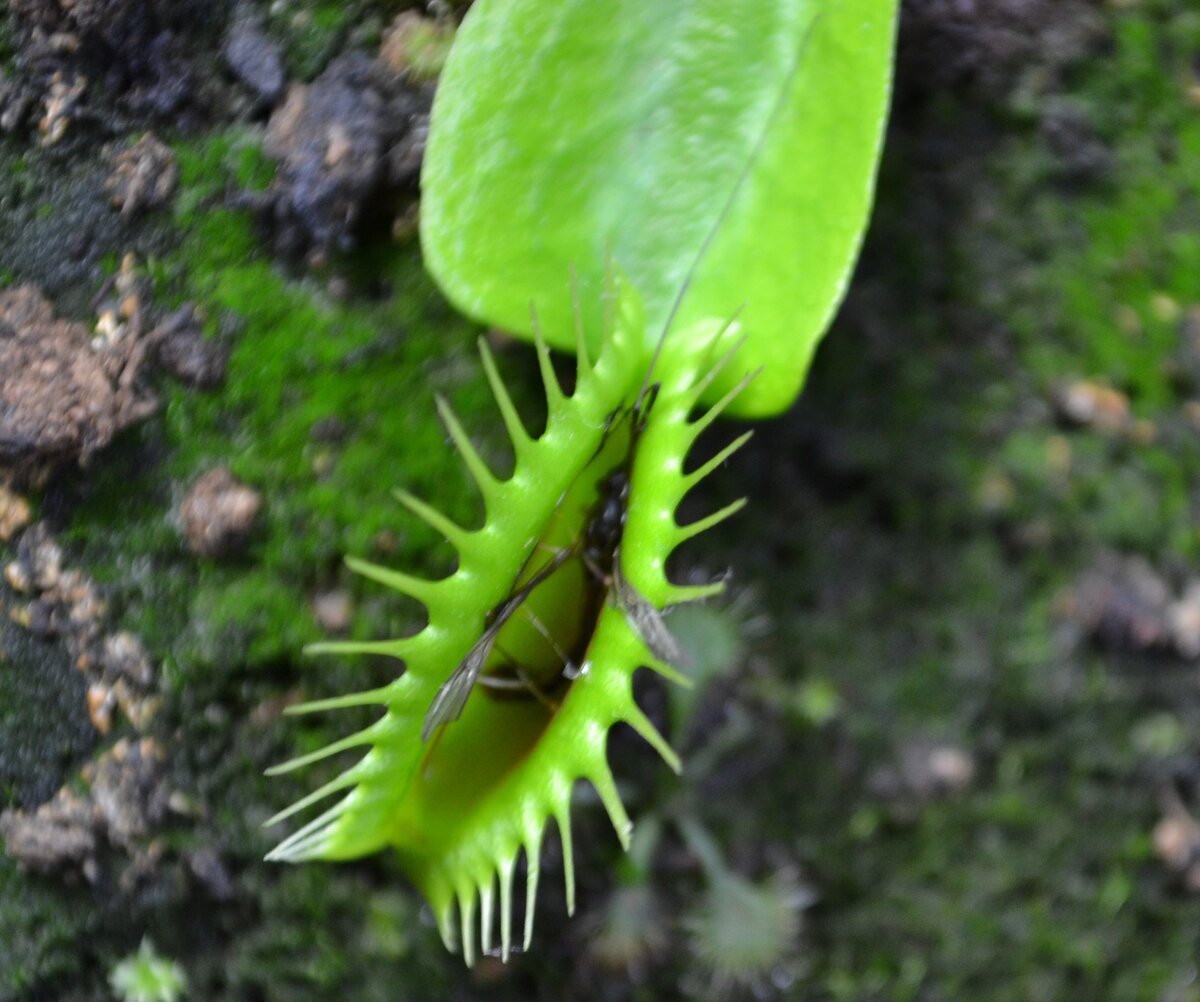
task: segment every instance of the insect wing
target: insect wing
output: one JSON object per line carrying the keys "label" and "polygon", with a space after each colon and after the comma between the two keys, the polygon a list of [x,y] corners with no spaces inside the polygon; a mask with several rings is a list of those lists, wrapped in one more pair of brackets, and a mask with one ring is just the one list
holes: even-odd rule
{"label": "insect wing", "polygon": [[492,622],[436,694],[424,719],[422,730],[422,742],[427,741],[441,724],[453,722],[459,718],[491,652],[501,629],[535,589],[562,566],[576,551],[575,546],[560,551],[531,577],[521,588],[502,603],[492,616]]}
{"label": "insect wing", "polygon": [[619,559],[614,562],[611,593],[615,605],[625,614],[629,624],[655,657],[674,666],[687,667],[689,662],[678,641],[668,629],[661,614],[621,573]]}
{"label": "insect wing", "polygon": [[489,628],[471,649],[442,686],[434,698],[425,716],[421,733],[422,741],[426,742],[440,725],[452,722],[458,719],[490,653],[498,630]]}

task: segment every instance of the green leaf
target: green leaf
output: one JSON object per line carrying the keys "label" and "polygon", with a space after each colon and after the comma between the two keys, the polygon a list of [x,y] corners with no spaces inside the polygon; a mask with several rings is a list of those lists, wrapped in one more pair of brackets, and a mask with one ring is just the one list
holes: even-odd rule
{"label": "green leaf", "polygon": [[[428,267],[453,302],[474,317],[528,337],[532,303],[552,344],[571,351],[574,339],[569,270],[577,269],[584,306],[598,302],[608,254],[642,293],[652,342],[662,333],[681,290],[687,286],[669,333],[681,337],[696,321],[738,315],[748,339],[741,363],[765,369],[733,409],[745,417],[785,410],[798,393],[814,350],[844,292],[868,217],[889,92],[897,0],[756,0],[745,5],[713,0],[476,0],[457,37],[436,96],[423,176],[422,239]],[[711,400],[728,388],[737,372],[708,391]],[[588,315],[589,337],[598,337],[600,317]]]}

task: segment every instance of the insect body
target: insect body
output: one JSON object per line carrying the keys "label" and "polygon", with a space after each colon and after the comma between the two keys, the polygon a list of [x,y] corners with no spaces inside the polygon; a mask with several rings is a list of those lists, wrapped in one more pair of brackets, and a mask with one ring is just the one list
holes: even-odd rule
{"label": "insect body", "polygon": [[503,628],[528,599],[535,589],[554,574],[574,553],[572,549],[564,549],[559,551],[523,585],[489,615],[489,624],[479,639],[437,693],[426,714],[422,729],[422,740],[427,742],[439,725],[458,719],[474,686],[479,679],[489,657]]}
{"label": "insect body", "polygon": [[605,435],[597,449],[598,456],[610,441],[613,431],[627,418],[630,424],[629,439],[623,459],[597,483],[597,495],[580,536],[573,543],[555,550],[552,557],[511,591],[509,597],[487,615],[488,626],[436,694],[423,720],[422,740],[428,742],[439,726],[458,720],[476,683],[497,691],[530,693],[552,707],[532,673],[510,655],[508,666],[515,679],[488,672],[488,662],[497,646],[500,636],[512,618],[522,611],[560,660],[560,676],[570,681],[577,677],[586,651],[581,652],[578,661],[563,649],[571,644],[569,638],[556,638],[553,625],[547,626],[527,605],[532,595],[572,558],[580,557],[591,578],[588,594],[580,609],[581,622],[574,632],[586,638],[605,598],[624,612],[630,624],[656,657],[673,665],[682,665],[685,660],[677,642],[669,633],[658,610],[620,574],[620,544],[626,520],[631,486],[630,473],[638,439],[657,391],[657,383],[639,395],[639,403],[612,413],[607,421]]}

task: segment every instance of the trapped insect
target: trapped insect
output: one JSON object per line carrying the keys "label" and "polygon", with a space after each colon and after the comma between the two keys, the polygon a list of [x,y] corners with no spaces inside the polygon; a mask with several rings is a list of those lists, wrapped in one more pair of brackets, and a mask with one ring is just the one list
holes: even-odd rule
{"label": "trapped insect", "polygon": [[630,583],[620,570],[620,545],[627,515],[630,490],[630,469],[636,452],[637,442],[658,391],[658,384],[651,384],[631,407],[622,408],[608,417],[604,438],[596,450],[599,456],[616,428],[627,419],[630,425],[629,440],[621,462],[598,482],[596,499],[581,535],[569,546],[559,549],[489,614],[487,628],[439,690],[425,715],[421,740],[428,741],[439,726],[458,720],[476,683],[503,691],[526,691],[553,710],[558,707],[544,693],[544,686],[514,659],[509,659],[516,680],[502,679],[488,672],[488,662],[508,621],[522,610],[561,661],[558,677],[571,681],[580,673],[579,664],[586,663],[586,649],[580,653],[578,661],[564,651],[562,644],[526,604],[535,591],[550,579],[569,560],[579,556],[592,579],[590,591],[604,593],[601,602],[587,601],[581,610],[584,636],[604,600],[622,611],[633,628],[655,656],[676,667],[685,666],[683,651],[664,623],[661,613]]}

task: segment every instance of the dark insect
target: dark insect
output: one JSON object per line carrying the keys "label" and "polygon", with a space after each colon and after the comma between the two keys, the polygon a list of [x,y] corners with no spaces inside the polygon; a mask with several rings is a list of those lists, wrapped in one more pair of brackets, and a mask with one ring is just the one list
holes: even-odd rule
{"label": "dark insect", "polygon": [[[436,694],[423,721],[422,740],[427,742],[439,726],[458,719],[476,682],[496,690],[530,693],[552,708],[554,704],[515,659],[510,667],[513,678],[483,672],[505,625],[523,607],[534,591],[573,558],[580,556],[592,579],[592,600],[585,603],[585,622],[594,622],[605,599],[626,614],[629,623],[655,657],[681,667],[686,661],[677,641],[669,632],[659,611],[621,574],[620,547],[628,511],[630,472],[638,440],[658,390],[656,383],[641,392],[635,405],[614,412],[608,419],[605,436],[597,450],[598,457],[613,432],[626,417],[631,421],[629,444],[622,462],[597,484],[598,495],[580,540],[559,550],[523,584],[489,614],[487,628]],[[562,650],[550,631],[531,610],[524,609],[527,617],[561,660],[561,677],[572,681],[580,672],[575,659]]]}
{"label": "dark insect", "polygon": [[489,614],[489,624],[479,639],[439,690],[427,711],[422,728],[422,740],[427,742],[439,725],[457,720],[494,647],[501,630],[537,587],[549,578],[579,550],[577,546],[560,550],[522,586]]}

